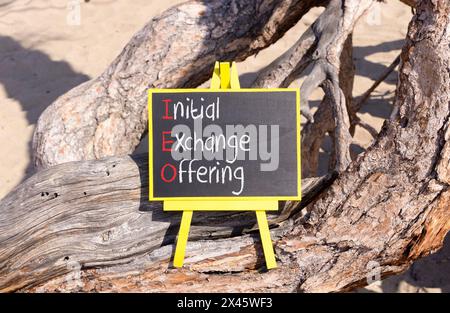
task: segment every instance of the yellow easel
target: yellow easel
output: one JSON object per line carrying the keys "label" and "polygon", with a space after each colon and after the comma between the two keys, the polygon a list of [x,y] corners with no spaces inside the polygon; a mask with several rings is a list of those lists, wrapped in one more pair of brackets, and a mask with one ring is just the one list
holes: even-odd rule
{"label": "yellow easel", "polygon": [[[266,211],[271,210],[278,210],[278,200],[225,200],[221,201],[199,200],[164,200],[164,210],[171,211],[183,211],[175,252],[174,261],[173,263],[175,267],[182,267],[184,259],[186,247],[193,211],[197,210],[206,211],[255,211],[259,228],[261,240],[266,262],[266,267],[269,269],[276,268],[276,262],[266,215]],[[240,89],[240,85],[237,70],[234,61],[231,67],[229,62],[216,62],[211,82],[210,89]]]}

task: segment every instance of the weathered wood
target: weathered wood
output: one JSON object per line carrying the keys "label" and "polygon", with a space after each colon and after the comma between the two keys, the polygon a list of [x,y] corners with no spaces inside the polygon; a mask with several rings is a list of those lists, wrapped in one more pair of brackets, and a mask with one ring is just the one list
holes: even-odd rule
{"label": "weathered wood", "polygon": [[[333,141],[333,150],[330,165],[333,170],[343,171],[351,161],[349,148],[352,140],[349,130],[356,115],[356,111],[348,111],[347,108],[351,106],[354,69],[352,57],[351,35],[354,27],[359,18],[367,11],[376,0],[353,0],[349,1],[331,0],[325,10],[292,47],[261,72],[254,83],[254,87],[286,87],[305,70],[308,65],[313,63],[314,67],[301,86],[301,112],[309,121],[302,131],[302,144],[311,148],[302,150],[302,174],[306,177],[315,176],[317,169],[319,150],[326,132],[331,134]],[[319,120],[315,122],[308,105],[309,96],[319,85],[323,88],[326,95],[320,106],[319,111],[315,114]]]}
{"label": "weathered wood", "polygon": [[[96,161],[72,162],[61,164],[39,172],[26,181],[0,202],[0,290],[7,291],[27,287],[31,278],[34,284],[45,281],[71,269],[66,264],[72,264],[75,260],[87,267],[105,265],[122,264],[131,260],[134,256],[150,252],[162,246],[173,243],[178,230],[181,213],[163,212],[161,202],[148,202],[148,167],[147,154],[139,156],[111,157]],[[255,230],[256,220],[254,212],[195,212],[189,240],[227,237],[240,235]],[[302,180],[304,199],[301,206],[291,202],[281,214],[268,214],[270,225],[276,226],[303,207],[331,181],[333,177],[325,177]],[[32,271],[36,277],[28,276]]]}
{"label": "weathered wood", "polygon": [[274,43],[306,13],[312,6],[322,4],[324,0],[214,0],[212,1],[190,1],[172,8],[155,18],[134,36],[116,59],[101,76],[76,87],[59,98],[45,110],[38,120],[33,139],[34,162],[38,169],[69,161],[101,158],[105,156],[131,154],[147,130],[147,91],[149,87],[156,88],[196,87],[211,76],[214,62],[227,60],[240,61]]}
{"label": "weathered wood", "polygon": [[[285,88],[289,86],[295,78],[301,74],[312,61],[312,55],[318,40],[311,26],[307,29],[293,46],[260,72],[253,83],[253,88]],[[324,17],[319,17],[319,19],[324,19]],[[307,114],[309,112],[303,112],[303,114]]]}
{"label": "weathered wood", "polygon": [[[315,176],[317,172],[318,166],[319,150],[326,134],[330,132],[332,140],[334,137],[333,133],[334,127],[331,105],[327,102],[331,100],[325,97],[322,101],[315,115],[314,123],[307,122],[302,130],[302,144],[311,148],[302,150],[302,173],[303,177]],[[339,81],[346,96],[346,102],[350,120],[350,135],[354,135],[356,124],[367,130],[374,139],[378,136],[378,131],[374,127],[363,121],[356,115],[367,101],[372,93],[379,85],[383,81],[387,78],[398,65],[400,61],[400,55],[395,59],[386,70],[382,72],[372,85],[360,96],[355,99],[351,98],[354,70],[350,61],[352,57],[348,49],[343,49],[347,54],[341,54],[341,66],[339,74]],[[328,163],[331,171],[334,167],[334,163],[332,160]],[[335,152],[333,147],[332,153],[334,156]]]}
{"label": "weathered wood", "polygon": [[[352,139],[349,131],[350,125],[349,114],[347,108],[346,96],[341,88],[339,79],[341,55],[348,36],[352,33],[356,23],[363,14],[369,10],[376,0],[331,0],[323,14],[326,18],[323,20],[317,19],[318,25],[323,24],[322,28],[317,28],[319,32],[320,38],[313,56],[314,60],[314,65],[310,73],[302,84],[300,92],[303,110],[309,110],[309,98],[314,89],[321,86],[328,101],[322,102],[322,105],[326,105],[330,107],[332,112],[332,118],[334,121],[333,133],[334,151],[332,159],[335,164],[335,170],[339,172],[343,172],[351,162],[350,151],[350,146]],[[309,120],[313,123],[313,119],[310,114]],[[308,164],[308,159],[304,159]]]}
{"label": "weathered wood", "polygon": [[[343,95],[345,101],[345,105],[350,126],[348,130],[352,138],[354,134],[352,127],[353,120],[357,118],[356,111],[352,110],[353,104],[353,87],[356,69],[353,58],[353,34],[349,34],[343,48],[340,58],[340,65],[338,74],[338,83]],[[319,150],[322,145],[324,137],[328,133],[331,139],[331,146],[330,155],[328,163],[328,168],[329,172],[335,171],[338,161],[339,153],[341,153],[336,140],[336,123],[334,119],[330,118],[330,127],[323,129],[325,133],[317,134],[317,137],[312,137],[310,133],[302,133],[303,144],[306,144],[308,140],[312,142],[312,146],[317,146],[316,155],[303,153],[301,158],[306,169],[314,168],[314,171],[307,173],[302,172],[304,178],[317,175],[317,171],[319,154]],[[334,106],[329,102],[333,100],[325,94],[325,96],[319,106],[323,106],[327,105],[331,110]],[[316,162],[315,166],[310,164]]]}
{"label": "weathered wood", "polygon": [[[319,150],[325,136],[328,132],[333,140],[333,149],[329,164],[332,171],[338,165],[338,170],[342,171],[351,162],[349,148],[352,139],[347,130],[353,133],[357,110],[353,110],[352,100],[353,78],[355,73],[352,57],[352,41],[351,34],[356,22],[371,6],[375,1],[347,1],[343,4],[341,0],[333,0],[313,24],[306,30],[295,44],[260,73],[254,83],[254,87],[286,87],[305,70],[308,65],[314,62],[315,67],[302,85],[301,93],[302,99],[302,113],[309,121],[302,131],[302,144],[310,148],[302,150],[302,173],[304,177],[315,176],[317,171]],[[324,98],[316,114],[316,122],[311,114],[308,103],[308,99],[313,90],[321,84],[328,96]],[[341,40],[346,38],[346,42]]]}

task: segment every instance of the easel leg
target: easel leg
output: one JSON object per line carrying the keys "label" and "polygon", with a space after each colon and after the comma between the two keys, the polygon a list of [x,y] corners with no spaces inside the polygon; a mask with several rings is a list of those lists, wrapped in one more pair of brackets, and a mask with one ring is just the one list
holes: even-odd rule
{"label": "easel leg", "polygon": [[175,267],[182,267],[184,259],[186,246],[190,227],[191,222],[193,213],[193,211],[183,211],[177,242],[176,247],[174,259],[173,263]]}
{"label": "easel leg", "polygon": [[266,215],[266,211],[256,211],[257,220],[260,232],[260,235],[266,262],[267,269],[271,269],[277,267],[273,248],[271,239]]}

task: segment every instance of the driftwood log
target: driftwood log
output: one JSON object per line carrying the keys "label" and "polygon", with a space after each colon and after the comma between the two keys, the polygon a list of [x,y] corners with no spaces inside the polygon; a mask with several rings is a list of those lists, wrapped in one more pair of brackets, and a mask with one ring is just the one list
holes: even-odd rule
{"label": "driftwood log", "polygon": [[[41,171],[26,181],[0,203],[0,291],[18,290],[39,284],[72,270],[69,266],[75,262],[83,264],[83,268],[100,268],[104,266],[119,266],[132,262],[135,257],[148,255],[163,246],[170,252],[178,231],[181,213],[163,212],[161,202],[148,202],[148,155],[111,157],[96,161],[70,162]],[[255,231],[256,220],[254,212],[199,212],[194,214],[193,223],[190,234],[190,241],[205,239],[225,238]],[[302,207],[329,184],[333,178],[329,177],[302,180],[303,197]],[[298,211],[301,207],[288,204],[281,208],[281,214],[269,214],[269,224],[275,227]],[[213,250],[219,251],[223,248],[219,242]],[[224,253],[230,247],[225,245]]]}
{"label": "driftwood log", "polygon": [[[179,215],[161,212],[161,203],[147,201],[147,182],[145,158],[116,157],[62,164],[40,171],[19,186],[0,202],[0,291],[258,291],[262,292],[285,291],[345,291],[368,283],[375,270],[383,277],[403,271],[416,259],[439,248],[450,227],[450,64],[450,4],[447,0],[418,1],[400,58],[399,81],[391,117],[384,125],[375,142],[341,173],[308,181],[302,204],[292,202],[284,204],[280,215],[271,216],[272,234],[279,267],[265,272],[259,240],[254,228],[255,221],[251,213],[196,214],[183,270],[171,268],[171,262]],[[41,163],[45,166],[65,160],[49,159]],[[102,84],[100,79],[82,86],[77,92],[94,84]],[[63,96],[59,106],[69,101],[70,97]],[[82,96],[95,96],[92,89]]]}
{"label": "driftwood log", "polygon": [[34,133],[33,146],[35,164],[39,169],[69,161],[95,159],[107,156],[127,154],[132,153],[146,132],[147,122],[147,88],[173,88],[196,87],[211,77],[214,62],[230,60],[240,61],[274,43],[304,15],[312,7],[327,2],[322,0],[214,0],[212,1],[190,1],[172,8],[152,20],[132,38],[117,58],[100,77],[81,84],[56,100],[40,117]]}

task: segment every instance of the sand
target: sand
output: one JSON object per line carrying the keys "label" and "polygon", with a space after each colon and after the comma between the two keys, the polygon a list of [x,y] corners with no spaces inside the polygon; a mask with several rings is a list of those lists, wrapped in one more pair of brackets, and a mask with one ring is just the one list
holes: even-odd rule
{"label": "sand", "polygon": [[[70,25],[75,20],[68,18],[68,4],[77,0],[0,0],[0,141],[1,145],[0,164],[0,199],[34,172],[30,155],[30,142],[36,121],[44,109],[59,96],[82,82],[99,75],[120,52],[132,35],[154,16],[180,1],[138,0],[131,1],[119,0],[103,0],[81,1],[81,14],[80,25]],[[354,34],[354,56],[357,73],[354,88],[355,97],[364,92],[400,52],[412,11],[397,0],[375,6],[370,14],[360,20]],[[360,291],[389,292],[431,292],[450,291],[450,273],[449,268],[450,244],[448,239],[445,247],[438,253],[418,262],[406,273],[374,284]],[[323,10],[317,7],[306,16],[278,42],[260,53],[238,64],[242,87],[249,86],[260,70],[289,48]],[[379,130],[385,118],[389,116],[397,78],[395,71],[378,88],[359,114],[361,118]],[[370,145],[372,139],[366,131],[358,128],[356,135],[357,144],[353,146],[354,151],[358,152]],[[326,164],[330,144],[325,144],[321,156],[321,165]],[[323,94],[319,90],[313,94],[312,104],[316,104]],[[291,86],[299,87],[304,77],[300,77]],[[137,150],[144,153],[148,146],[144,142]]]}

